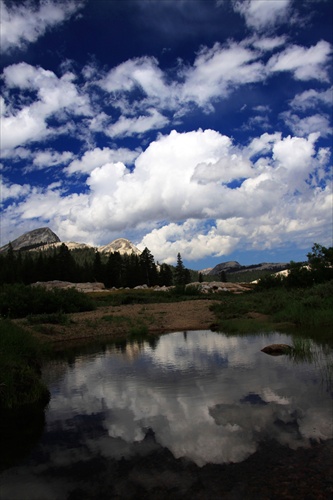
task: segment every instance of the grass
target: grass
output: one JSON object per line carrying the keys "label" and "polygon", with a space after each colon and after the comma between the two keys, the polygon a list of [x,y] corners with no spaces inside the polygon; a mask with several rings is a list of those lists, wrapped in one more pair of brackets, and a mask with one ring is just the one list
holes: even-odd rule
{"label": "grass", "polygon": [[141,308],[143,309],[138,313],[144,315],[138,320],[133,320],[133,318],[121,315],[122,316],[110,315],[106,315],[102,317],[102,320],[110,323],[114,326],[124,326],[128,329],[130,338],[137,336],[141,337],[148,335],[148,325],[153,323],[154,317],[146,314],[145,308]]}
{"label": "grass", "polygon": [[312,350],[312,343],[309,338],[293,337],[292,349],[290,351],[289,355],[296,363],[301,362],[312,362],[314,356]]}
{"label": "grass", "polygon": [[59,289],[47,290],[42,287],[33,287],[20,284],[4,285],[0,286],[0,316],[7,318],[23,318],[29,315],[47,314],[60,313],[72,313],[92,310],[96,307],[94,302],[87,294],[81,293],[74,289],[69,289],[63,290]]}
{"label": "grass", "polygon": [[113,291],[100,293],[96,292],[92,294],[88,294],[95,304],[96,307],[109,306],[118,306],[132,304],[136,304],[165,303],[171,303],[181,301],[198,299],[202,300],[207,299],[216,298],[216,294],[201,295],[195,287],[189,287],[185,290],[184,287],[179,287],[166,292],[164,291],[155,291],[150,289],[138,290],[132,290],[130,289]]}
{"label": "grass", "polygon": [[6,410],[47,401],[49,396],[48,390],[41,381],[40,374],[40,363],[42,358],[45,353],[45,349],[32,335],[21,328],[7,320],[0,320],[0,327],[0,408]]}
{"label": "grass", "polygon": [[131,318],[122,315],[118,316],[110,314],[111,315],[104,315],[101,319],[104,321],[106,321],[114,326],[118,326],[127,325],[131,323]]}
{"label": "grass", "polygon": [[48,324],[61,325],[68,325],[72,322],[71,321],[69,316],[60,311],[56,313],[32,315],[27,315],[27,323],[30,325]]}
{"label": "grass", "polygon": [[[306,289],[294,289],[276,288],[265,290],[253,291],[240,295],[224,294],[219,303],[211,305],[211,309],[217,317],[216,329],[220,331],[245,333],[256,332],[273,328],[277,330],[281,329],[285,330],[287,325],[303,330],[307,330],[313,338],[321,337],[324,342],[333,343],[330,329],[333,324],[333,310],[332,306],[333,288],[333,282],[329,281]],[[265,315],[260,319],[248,319],[249,312],[259,313]]]}

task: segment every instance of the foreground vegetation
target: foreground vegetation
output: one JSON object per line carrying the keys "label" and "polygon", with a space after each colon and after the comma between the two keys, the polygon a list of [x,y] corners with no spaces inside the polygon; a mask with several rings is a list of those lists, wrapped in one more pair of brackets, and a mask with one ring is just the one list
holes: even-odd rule
{"label": "foreground vegetation", "polygon": [[0,287],[0,316],[7,318],[22,318],[31,315],[40,314],[67,313],[80,312],[94,309],[95,305],[92,299],[88,296],[73,289],[67,289],[63,290],[59,289],[47,290],[42,287],[32,287],[21,284],[5,284]]}
{"label": "foreground vegetation", "polygon": [[221,303],[213,306],[213,310],[217,317],[217,323],[216,328],[228,332],[240,332],[263,331],[273,327],[278,328],[285,328],[289,326],[295,326],[303,330],[307,330],[311,336],[315,337],[319,334],[332,344],[331,328],[333,323],[333,310],[332,306],[333,288],[333,247],[326,248],[318,244],[314,244],[311,252],[307,254],[308,260],[307,264],[290,262],[289,272],[286,276],[279,274],[266,275],[260,280],[253,291],[241,296],[226,296]]}
{"label": "foreground vegetation", "polygon": [[0,325],[1,330],[0,341],[0,411],[16,408],[20,408],[28,405],[37,404],[46,404],[49,398],[49,393],[46,387],[41,381],[40,374],[41,363],[46,350],[32,335],[13,323],[7,320],[1,320]]}
{"label": "foreground vegetation", "polygon": [[307,330],[308,334],[315,338],[319,335],[324,336],[327,342],[333,343],[331,332],[329,328],[333,323],[332,299],[333,295],[333,280],[307,288],[293,288],[277,287],[269,289],[260,289],[241,295],[226,294],[220,302],[211,306],[216,316],[217,320],[215,328],[220,331],[232,333],[248,333],[276,329],[285,330],[294,326],[303,331]]}

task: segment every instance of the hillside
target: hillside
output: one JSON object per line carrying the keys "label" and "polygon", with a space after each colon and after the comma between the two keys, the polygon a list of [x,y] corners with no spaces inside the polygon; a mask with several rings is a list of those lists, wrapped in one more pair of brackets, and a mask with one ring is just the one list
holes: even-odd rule
{"label": "hillside", "polygon": [[288,263],[261,263],[247,266],[243,266],[236,261],[227,261],[217,265],[206,274],[209,276],[219,276],[223,272],[227,274],[233,274],[246,272],[250,271],[254,272],[261,271],[268,271],[275,272],[283,270],[288,267]]}
{"label": "hillside", "polygon": [[60,238],[50,229],[47,227],[43,227],[25,233],[17,238],[11,242],[5,245],[0,248],[0,252],[3,253],[7,251],[11,246],[14,251],[24,250],[28,250],[38,248],[48,244],[55,244],[60,242]]}
{"label": "hillside", "polygon": [[[92,248],[101,253],[108,254],[118,252],[122,255],[127,254],[141,255],[141,251],[132,243],[128,240],[124,238],[119,238],[104,246],[94,247],[85,243],[67,242],[62,242],[58,236],[53,231],[47,227],[41,228],[25,233],[14,240],[10,244],[14,251],[24,250],[24,251],[36,249],[43,250],[47,250],[53,247],[60,247],[63,243],[67,246],[69,250],[83,249],[85,248],[92,249]],[[6,253],[10,247],[8,243],[0,248],[0,253]]]}
{"label": "hillside", "polygon": [[[122,255],[140,255],[141,251],[130,241],[124,238],[119,238],[105,245],[94,247],[84,243],[68,242],[62,242],[58,236],[48,227],[43,227],[23,234],[10,243],[14,251],[39,249],[40,250],[47,250],[53,247],[59,247],[64,243],[69,250],[86,249],[93,249],[103,254],[107,254],[118,252]],[[213,268],[204,269],[200,272],[204,275],[211,278],[218,276],[220,277],[221,273],[231,274],[241,273],[249,271],[257,272],[258,271],[268,271],[275,272],[283,270],[288,267],[288,263],[262,263],[253,265],[245,266],[236,261],[227,261],[218,264]],[[8,252],[9,247],[9,243],[0,248],[0,253]]]}

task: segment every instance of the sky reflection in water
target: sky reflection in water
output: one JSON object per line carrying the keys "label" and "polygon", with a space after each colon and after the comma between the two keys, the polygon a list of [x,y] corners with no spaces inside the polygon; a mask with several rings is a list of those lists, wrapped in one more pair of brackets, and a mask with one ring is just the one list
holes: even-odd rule
{"label": "sky reflection in water", "polygon": [[[122,455],[124,447],[131,453],[131,444],[142,441],[149,428],[153,430],[158,443],[169,448],[175,457],[186,457],[200,465],[208,463],[240,462],[256,451],[259,441],[272,438],[292,448],[307,445],[311,439],[326,439],[332,436],[332,400],[317,365],[304,363],[296,364],[287,356],[273,357],[264,354],[259,350],[270,343],[291,341],[285,335],[273,334],[268,337],[227,337],[209,331],[179,332],[163,336],[154,350],[146,343],[140,349],[138,344],[128,344],[123,352],[111,347],[104,352],[87,358],[77,358],[73,367],[65,367],[60,379],[57,374],[54,381],[50,381],[52,396],[47,418],[48,430],[56,426],[71,427],[76,415],[99,415],[105,432],[101,444],[103,455]],[[121,441],[121,454],[107,436]],[[98,444],[95,440],[93,446],[96,451]],[[89,448],[93,443],[86,443]]]}
{"label": "sky reflection in water", "polygon": [[[70,366],[64,362],[52,362],[44,372],[52,397],[47,411],[45,433],[28,465],[6,471],[2,483],[5,487],[16,478],[22,484],[34,482],[39,474],[43,474],[51,467],[65,467],[99,456],[112,459],[129,458],[137,454],[147,454],[160,446],[167,447],[176,458],[185,457],[200,466],[209,463],[241,462],[256,451],[260,442],[271,438],[294,449],[308,446],[312,440],[325,440],[332,437],[332,390],[325,375],[327,360],[320,347],[313,344],[315,363],[296,362],[287,356],[272,357],[260,351],[264,346],[273,343],[291,343],[289,336],[273,333],[267,336],[229,337],[208,331],[180,332],[162,336],[154,348],[148,344],[128,344],[122,350],[113,346],[92,355],[78,356]],[[155,434],[155,441],[144,439],[149,429]],[[42,487],[40,475],[38,487]],[[13,487],[10,494],[15,498]]]}

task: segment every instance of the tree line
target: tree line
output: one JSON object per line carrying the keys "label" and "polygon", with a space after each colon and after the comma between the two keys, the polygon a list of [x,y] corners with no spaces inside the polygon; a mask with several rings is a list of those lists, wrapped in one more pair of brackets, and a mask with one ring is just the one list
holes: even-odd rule
{"label": "tree line", "polygon": [[259,280],[258,285],[258,289],[273,288],[282,287],[287,288],[308,288],[318,284],[324,283],[333,280],[333,247],[329,247],[327,248],[315,242],[312,247],[312,251],[307,254],[308,261],[303,263],[291,261],[289,265],[288,274],[284,276],[280,274],[269,274]]}
{"label": "tree line", "polygon": [[177,256],[177,263],[175,267],[165,264],[156,264],[153,255],[147,247],[140,255],[130,254],[121,255],[118,251],[106,255],[92,249],[77,249],[70,251],[64,243],[59,247],[42,251],[14,251],[11,245],[6,253],[0,254],[0,283],[22,283],[26,285],[40,281],[48,281],[57,280],[73,282],[103,282],[106,288],[134,287],[140,285],[157,286],[182,286],[191,281],[191,275],[189,270],[185,268],[179,252]]}

